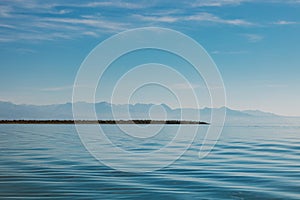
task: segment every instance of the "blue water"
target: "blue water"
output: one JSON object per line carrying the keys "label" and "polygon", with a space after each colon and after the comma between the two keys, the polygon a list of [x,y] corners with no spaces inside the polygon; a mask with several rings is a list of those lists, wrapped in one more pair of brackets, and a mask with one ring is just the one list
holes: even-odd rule
{"label": "blue water", "polygon": [[[207,127],[202,127],[190,148],[183,156],[172,164],[156,171],[145,173],[124,172],[113,169],[102,164],[89,153],[82,144],[73,125],[0,125],[0,198],[6,198],[51,199],[55,198],[62,199],[179,199],[300,199],[300,127],[293,126],[225,127],[223,132],[217,144],[206,158],[199,159],[198,155],[203,137],[202,131]],[[127,149],[137,152],[147,150],[151,151],[165,144],[166,140],[172,133],[174,126],[163,130],[158,139],[150,142],[137,141],[133,140],[127,143],[114,125],[107,125],[106,130],[111,131],[110,139]],[[114,155],[113,161],[118,163],[118,155]],[[177,141],[179,147],[184,140],[184,136],[181,141]]]}

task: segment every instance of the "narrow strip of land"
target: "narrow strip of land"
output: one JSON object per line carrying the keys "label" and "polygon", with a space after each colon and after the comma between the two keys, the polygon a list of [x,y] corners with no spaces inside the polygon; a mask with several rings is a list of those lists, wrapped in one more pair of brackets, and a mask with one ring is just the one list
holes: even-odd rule
{"label": "narrow strip of land", "polygon": [[207,125],[210,123],[198,121],[190,121],[170,120],[165,120],[167,121],[159,120],[0,120],[0,124],[198,124]]}

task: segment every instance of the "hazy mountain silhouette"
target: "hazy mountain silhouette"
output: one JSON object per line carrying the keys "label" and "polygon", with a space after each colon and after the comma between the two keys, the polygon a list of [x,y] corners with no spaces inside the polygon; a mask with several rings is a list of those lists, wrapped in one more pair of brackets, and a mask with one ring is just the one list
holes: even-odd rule
{"label": "hazy mountain silhouette", "polygon": [[[296,123],[300,122],[300,117],[285,117],[257,110],[247,110],[245,111],[233,110],[226,107],[216,108],[204,108],[199,110],[191,108],[175,109],[170,108],[168,105],[164,104],[157,105],[153,104],[120,104],[112,104],[105,102],[99,102],[94,105],[90,103],[82,102],[75,103],[80,110],[80,118],[85,119],[92,119],[86,112],[86,110],[90,109],[94,106],[99,119],[158,119],[156,120],[165,119],[171,120],[174,119],[180,119],[181,113],[184,113],[184,120],[195,120],[195,116],[200,116],[200,120],[203,121],[210,122],[212,112],[217,114],[226,110],[226,119],[227,123],[250,124],[275,123],[277,124]],[[23,104],[19,105],[8,102],[0,101],[0,119],[73,119],[72,108],[72,103],[46,105],[27,105]]]}

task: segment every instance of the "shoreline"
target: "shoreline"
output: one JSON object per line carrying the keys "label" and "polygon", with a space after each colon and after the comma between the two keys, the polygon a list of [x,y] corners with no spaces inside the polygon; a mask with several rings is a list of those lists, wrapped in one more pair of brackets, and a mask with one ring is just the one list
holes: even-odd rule
{"label": "shoreline", "polygon": [[183,120],[185,121],[177,120],[165,120],[167,121],[159,120],[0,120],[0,124],[178,124],[205,125],[209,125],[209,123],[200,121],[191,121]]}

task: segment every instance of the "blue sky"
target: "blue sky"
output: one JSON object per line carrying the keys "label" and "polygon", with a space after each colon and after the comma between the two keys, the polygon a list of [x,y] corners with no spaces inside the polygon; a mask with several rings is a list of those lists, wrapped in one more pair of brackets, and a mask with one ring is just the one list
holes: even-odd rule
{"label": "blue sky", "polygon": [[[164,1],[66,1],[2,0],[0,4],[0,63],[0,100],[17,103],[36,104],[49,104],[70,102],[72,97],[72,85],[81,63],[91,50],[100,42],[115,34],[128,29],[149,26],[153,26],[169,28],[179,31],[191,37],[200,43],[209,53],[217,65],[223,78],[227,93],[227,106],[236,109],[258,109],[285,115],[300,116],[300,108],[299,104],[300,96],[299,88],[300,84],[300,0],[276,0],[261,1],[255,0],[240,0]],[[158,90],[150,89],[150,96],[145,102],[152,102]],[[99,94],[99,102],[108,98]],[[114,77],[114,72],[108,75],[108,80]],[[177,89],[185,89],[178,82]],[[139,96],[138,101],[144,101]],[[203,101],[203,107],[208,105]],[[201,96],[201,88],[198,95]],[[173,102],[163,102],[169,104]]]}

